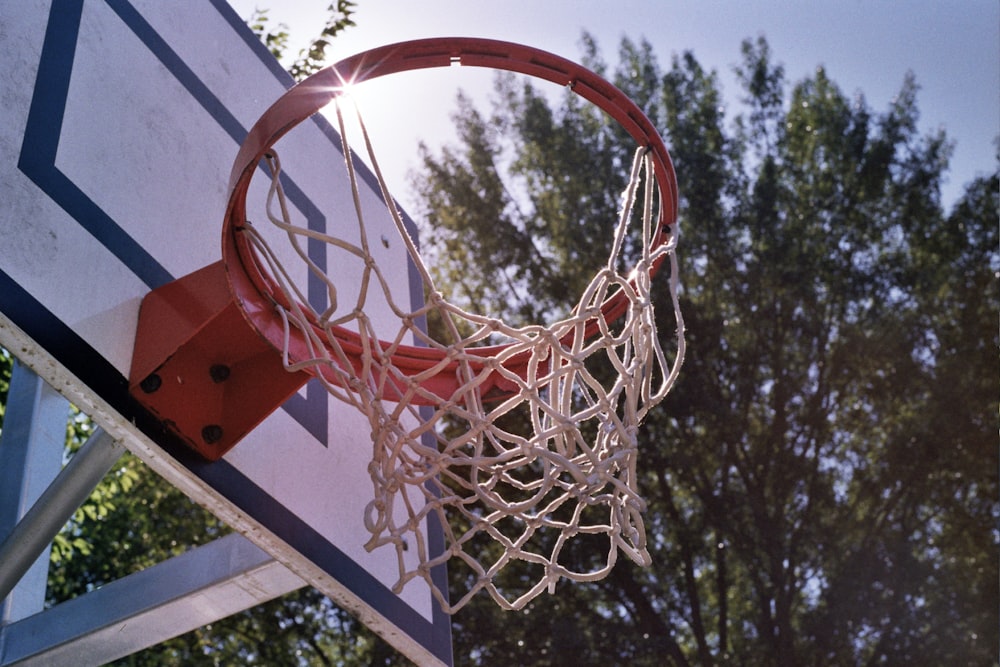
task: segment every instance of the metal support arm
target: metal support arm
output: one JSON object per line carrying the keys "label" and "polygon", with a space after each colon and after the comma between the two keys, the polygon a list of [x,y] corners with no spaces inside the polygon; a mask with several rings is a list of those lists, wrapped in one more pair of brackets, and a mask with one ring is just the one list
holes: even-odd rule
{"label": "metal support arm", "polygon": [[13,529],[0,546],[0,600],[4,599],[41,554],[124,452],[124,447],[99,428],[76,453],[46,490]]}

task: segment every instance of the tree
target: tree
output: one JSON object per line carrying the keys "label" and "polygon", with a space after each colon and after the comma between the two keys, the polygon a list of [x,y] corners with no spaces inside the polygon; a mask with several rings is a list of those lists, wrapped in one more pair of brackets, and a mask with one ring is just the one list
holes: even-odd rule
{"label": "tree", "polygon": [[[996,356],[998,176],[974,181],[949,216],[943,212],[939,194],[951,147],[944,133],[918,135],[915,80],[908,76],[889,109],[881,113],[845,96],[822,70],[789,87],[765,40],[744,42],[738,69],[745,110],[726,123],[717,77],[686,52],[662,75],[649,45],[623,40],[612,79],[664,130],[680,179],[684,300],[689,350],[680,382],[662,410],[647,419],[640,444],[654,565],[646,570],[619,562],[610,578],[593,585],[563,585],[555,596],[537,599],[522,613],[501,614],[484,598],[455,615],[456,655],[482,665],[518,659],[522,664],[678,664],[994,664],[997,653],[998,494]],[[462,97],[455,115],[461,146],[422,152],[423,170],[415,177],[437,280],[471,308],[535,322],[570,304],[605,241],[622,181],[621,133],[569,94],[554,107],[532,87],[499,77],[497,102],[488,118]],[[586,65],[607,72],[592,40],[584,38]],[[511,165],[508,180],[499,179],[503,164]]]}
{"label": "tree", "polygon": [[[328,6],[329,15],[326,24],[321,32],[290,66],[288,71],[296,81],[302,80],[325,66],[327,48],[331,40],[346,29],[355,25],[353,18],[356,3],[351,0],[336,0]],[[249,27],[274,56],[279,59],[287,53],[289,36],[287,25],[280,23],[271,29],[269,10],[257,8],[247,20]]]}

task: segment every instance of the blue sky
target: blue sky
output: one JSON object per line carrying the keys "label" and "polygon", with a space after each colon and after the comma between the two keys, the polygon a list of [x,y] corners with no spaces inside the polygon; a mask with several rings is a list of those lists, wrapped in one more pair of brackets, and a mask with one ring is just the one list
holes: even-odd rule
{"label": "blue sky", "polygon": [[[969,180],[996,167],[995,137],[1000,136],[1000,3],[995,0],[743,0],[739,2],[660,0],[507,0],[489,3],[466,0],[358,0],[354,28],[349,29],[333,44],[332,61],[371,47],[407,39],[451,35],[486,37],[520,42],[578,60],[580,35],[586,30],[595,36],[607,61],[613,63],[621,36],[650,41],[664,69],[672,56],[691,49],[704,67],[718,71],[732,116],[738,91],[731,73],[742,39],[765,35],[791,83],[810,75],[821,64],[846,95],[862,92],[871,108],[883,112],[900,88],[907,71],[913,71],[921,88],[918,98],[923,133],[944,127],[956,147],[942,201],[949,207]],[[365,116],[391,185],[401,182],[406,170],[416,166],[416,141],[422,139],[432,148],[452,140],[448,112],[454,108],[454,82],[405,74],[386,79],[365,107]],[[330,0],[298,0],[280,3],[263,0],[230,0],[237,12],[246,18],[256,6],[269,8],[272,21],[288,24],[296,52],[321,30]],[[489,72],[460,80],[463,89],[489,91]]]}

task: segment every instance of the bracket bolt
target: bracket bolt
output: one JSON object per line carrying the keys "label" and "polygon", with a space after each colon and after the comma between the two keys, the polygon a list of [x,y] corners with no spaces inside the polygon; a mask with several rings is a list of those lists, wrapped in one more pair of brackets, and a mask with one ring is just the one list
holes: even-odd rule
{"label": "bracket bolt", "polygon": [[158,374],[154,373],[148,376],[140,382],[140,388],[144,393],[149,394],[156,392],[162,385],[162,379]]}
{"label": "bracket bolt", "polygon": [[206,444],[213,444],[219,441],[223,436],[223,430],[221,426],[213,424],[204,427],[201,432],[202,438]]}
{"label": "bracket bolt", "polygon": [[210,367],[209,372],[212,381],[217,384],[225,381],[230,377],[231,371],[229,366],[222,364],[216,364]]}

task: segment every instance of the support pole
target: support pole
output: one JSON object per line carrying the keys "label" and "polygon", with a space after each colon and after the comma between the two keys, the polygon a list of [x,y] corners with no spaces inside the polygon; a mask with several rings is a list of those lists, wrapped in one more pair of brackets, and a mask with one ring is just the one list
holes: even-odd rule
{"label": "support pole", "polygon": [[239,534],[231,534],[106,585],[0,629],[0,667],[78,667],[82,665],[103,665],[302,587],[305,582]]}
{"label": "support pole", "polygon": [[[70,413],[69,402],[29,368],[14,359],[0,442],[0,543],[8,535],[56,477],[63,466],[67,420]],[[5,599],[0,598],[0,626],[43,611],[49,565],[49,550],[45,549]]]}
{"label": "support pole", "polygon": [[124,448],[101,429],[97,429],[84,445],[80,448],[47,489],[18,523],[0,546],[0,599],[4,599],[63,527],[124,452]]}

